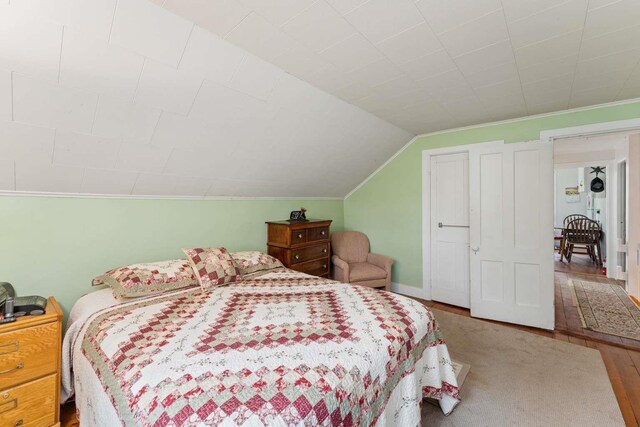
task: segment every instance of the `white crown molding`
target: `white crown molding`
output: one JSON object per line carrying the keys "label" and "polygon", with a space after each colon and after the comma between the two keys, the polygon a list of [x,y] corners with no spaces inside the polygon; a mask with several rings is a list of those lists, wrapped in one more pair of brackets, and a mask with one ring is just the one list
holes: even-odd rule
{"label": "white crown molding", "polygon": [[595,110],[603,108],[625,105],[640,102],[640,98],[635,98],[631,99],[590,106],[576,108],[553,112],[521,117],[512,119],[490,122],[467,126],[448,129],[434,132],[421,134],[417,135],[401,148],[395,154],[372,173],[359,184],[344,197],[344,201],[351,196],[377,174],[414,142],[420,138],[468,130],[519,122],[575,113],[580,112]]}
{"label": "white crown molding", "polygon": [[171,196],[137,195],[112,195],[76,193],[35,192],[23,191],[12,191],[0,190],[0,197],[32,197],[55,198],[97,199],[113,199],[158,200],[186,200],[209,201],[256,201],[291,200],[312,201],[316,200],[321,201],[343,201],[343,197],[243,197],[221,196]]}

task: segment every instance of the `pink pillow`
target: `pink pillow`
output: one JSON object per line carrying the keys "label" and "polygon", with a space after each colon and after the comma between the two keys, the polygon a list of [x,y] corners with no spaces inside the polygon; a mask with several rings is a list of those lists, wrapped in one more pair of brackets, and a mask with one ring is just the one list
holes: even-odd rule
{"label": "pink pillow", "polygon": [[223,246],[219,248],[193,248],[183,249],[199,282],[202,289],[206,290],[212,287],[240,281],[242,278],[240,271],[236,263],[229,253]]}

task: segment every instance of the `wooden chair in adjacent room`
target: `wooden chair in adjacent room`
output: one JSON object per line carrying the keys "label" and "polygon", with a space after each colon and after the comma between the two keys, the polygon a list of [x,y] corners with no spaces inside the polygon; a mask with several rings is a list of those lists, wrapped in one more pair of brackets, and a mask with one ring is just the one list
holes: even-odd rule
{"label": "wooden chair in adjacent room", "polygon": [[579,218],[571,221],[566,228],[566,256],[569,263],[576,247],[584,247],[591,260],[599,266],[602,266],[601,239],[601,231],[600,226],[597,222],[587,218]]}
{"label": "wooden chair in adjacent room", "polygon": [[562,263],[563,258],[567,256],[567,238],[566,240],[567,229],[569,225],[573,220],[580,219],[590,219],[586,216],[581,214],[572,214],[565,217],[563,221],[562,233],[562,237],[559,250],[560,256],[560,260]]}

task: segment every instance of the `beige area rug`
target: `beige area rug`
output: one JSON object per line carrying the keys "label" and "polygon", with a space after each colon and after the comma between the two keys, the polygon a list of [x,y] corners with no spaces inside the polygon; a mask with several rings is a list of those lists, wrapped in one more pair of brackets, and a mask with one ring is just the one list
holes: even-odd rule
{"label": "beige area rug", "polygon": [[439,409],[431,405],[423,405],[423,426],[623,426],[624,422],[599,352],[592,349],[540,336],[500,325],[469,318],[437,310],[433,310],[443,332],[452,358],[468,362],[471,367],[461,391],[462,403],[446,418]]}
{"label": "beige area rug", "polygon": [[640,309],[631,299],[621,286],[615,284],[599,283],[573,278],[568,281],[568,286],[572,289],[574,304],[577,308],[584,328],[603,333],[636,340],[640,340]]}

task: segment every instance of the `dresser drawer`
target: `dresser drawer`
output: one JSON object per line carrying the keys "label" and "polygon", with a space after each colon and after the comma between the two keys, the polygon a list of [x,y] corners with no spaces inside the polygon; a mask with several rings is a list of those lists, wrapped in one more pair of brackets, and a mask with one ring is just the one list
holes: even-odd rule
{"label": "dresser drawer", "polygon": [[47,427],[57,424],[56,415],[56,405],[60,403],[56,401],[56,396],[57,374],[53,374],[40,379],[15,387],[0,391],[0,426]]}
{"label": "dresser drawer", "polygon": [[320,258],[327,258],[329,251],[329,243],[324,243],[297,249],[291,250],[291,263],[296,264]]}
{"label": "dresser drawer", "polygon": [[0,390],[57,371],[59,356],[59,322],[54,322],[22,329],[0,334]]}
{"label": "dresser drawer", "polygon": [[308,242],[307,241],[307,230],[291,230],[291,234],[290,239],[291,245],[295,245]]}
{"label": "dresser drawer", "polygon": [[307,262],[306,263],[296,264],[293,268],[298,271],[312,275],[318,276],[327,274],[329,271],[329,261],[328,257],[323,259]]}
{"label": "dresser drawer", "polygon": [[310,242],[313,241],[324,240],[328,240],[329,238],[329,227],[318,227],[316,228],[310,228],[308,231],[308,236],[307,240]]}

